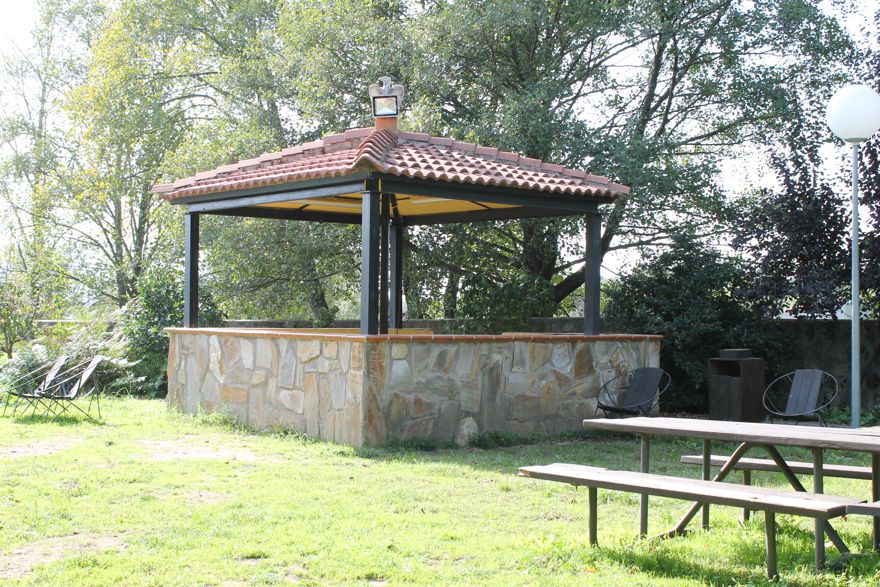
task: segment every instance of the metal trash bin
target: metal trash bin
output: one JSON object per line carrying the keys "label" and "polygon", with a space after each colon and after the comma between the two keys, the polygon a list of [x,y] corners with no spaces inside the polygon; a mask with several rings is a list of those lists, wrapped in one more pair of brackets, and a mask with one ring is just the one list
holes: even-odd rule
{"label": "metal trash bin", "polygon": [[765,363],[763,359],[751,357],[751,349],[724,349],[719,352],[719,357],[709,359],[709,414],[712,419],[751,422],[758,422],[764,419],[762,396],[765,387]]}

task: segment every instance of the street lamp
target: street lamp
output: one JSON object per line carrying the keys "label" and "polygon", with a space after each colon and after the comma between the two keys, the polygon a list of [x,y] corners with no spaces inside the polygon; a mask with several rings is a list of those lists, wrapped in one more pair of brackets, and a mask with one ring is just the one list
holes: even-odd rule
{"label": "street lamp", "polygon": [[852,288],[851,349],[851,428],[857,428],[860,424],[860,371],[859,248],[858,181],[858,144],[873,136],[880,127],[880,96],[870,87],[863,85],[851,85],[839,89],[829,101],[826,116],[826,120],[833,133],[845,142],[852,144],[852,221],[851,238],[852,242],[851,275]]}

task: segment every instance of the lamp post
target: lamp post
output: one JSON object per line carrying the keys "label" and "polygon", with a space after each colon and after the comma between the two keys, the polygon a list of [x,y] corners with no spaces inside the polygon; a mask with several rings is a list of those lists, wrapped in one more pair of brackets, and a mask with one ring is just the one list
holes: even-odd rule
{"label": "lamp post", "polygon": [[860,424],[860,366],[859,251],[858,176],[858,144],[873,136],[880,127],[880,96],[870,87],[863,85],[851,85],[839,89],[829,101],[826,116],[826,120],[833,133],[845,142],[852,145],[852,220],[851,237],[852,245],[851,268],[851,383],[851,428],[857,428]]}

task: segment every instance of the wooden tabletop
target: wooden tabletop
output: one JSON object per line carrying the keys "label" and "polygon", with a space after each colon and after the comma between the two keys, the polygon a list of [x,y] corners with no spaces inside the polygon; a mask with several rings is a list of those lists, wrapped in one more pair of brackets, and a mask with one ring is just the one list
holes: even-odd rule
{"label": "wooden tabletop", "polygon": [[663,417],[634,417],[622,419],[591,419],[582,421],[585,428],[653,435],[674,436],[726,441],[845,450],[868,452],[880,452],[880,431],[876,429],[859,429],[863,432],[845,428],[831,428],[785,424],[752,423]]}

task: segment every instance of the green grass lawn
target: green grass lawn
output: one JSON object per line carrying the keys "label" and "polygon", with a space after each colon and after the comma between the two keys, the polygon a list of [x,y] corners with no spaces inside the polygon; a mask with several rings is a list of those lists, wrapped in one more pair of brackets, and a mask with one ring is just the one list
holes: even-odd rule
{"label": "green grass lawn", "polygon": [[[637,495],[599,491],[599,548],[587,544],[586,491],[555,483],[516,478],[517,466],[564,461],[638,470],[638,443],[631,437],[596,435],[591,439],[487,450],[443,450],[434,452],[364,449],[314,442],[291,435],[239,431],[219,417],[187,417],[168,411],[162,401],[105,400],[103,426],[73,418],[57,423],[0,417],[0,583],[15,585],[400,585],[723,585],[764,584],[763,515],[757,514],[743,527],[738,509],[715,507],[712,511],[712,530],[665,541],[636,540]],[[855,556],[842,572],[812,573],[812,520],[779,515],[779,566],[783,584],[812,585],[880,584],[877,555]],[[676,464],[679,454],[697,452],[700,445],[687,441],[656,441],[653,448],[654,471],[696,476],[699,469]],[[835,525],[856,553],[870,548],[870,519],[854,516]],[[686,508],[685,502],[652,498],[651,531],[657,533],[671,526]],[[827,479],[826,491],[868,497],[867,482]],[[775,476],[754,476],[759,484],[781,483]]]}

